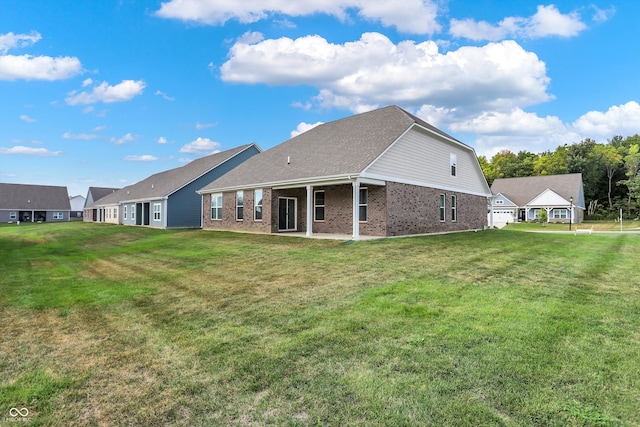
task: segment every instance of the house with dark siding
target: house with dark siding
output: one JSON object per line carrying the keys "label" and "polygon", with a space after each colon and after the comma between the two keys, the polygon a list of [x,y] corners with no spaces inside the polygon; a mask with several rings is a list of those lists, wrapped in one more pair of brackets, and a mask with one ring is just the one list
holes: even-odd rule
{"label": "house with dark siding", "polygon": [[155,174],[132,185],[125,187],[94,202],[89,208],[94,209],[98,212],[98,222],[166,228],[194,228],[201,227],[201,196],[195,192],[262,151],[255,143],[242,146],[196,159],[183,166]]}
{"label": "house with dark siding", "polygon": [[351,235],[354,240],[364,236],[393,236],[480,229],[486,228],[488,199],[491,194],[473,149],[460,141],[397,106],[390,106],[321,125],[257,155],[202,188],[202,221],[204,230],[231,230],[262,233],[304,232],[308,237],[318,233]]}
{"label": "house with dark siding", "polygon": [[67,187],[59,186],[18,184],[0,183],[0,222],[61,222],[70,220],[70,205]]}

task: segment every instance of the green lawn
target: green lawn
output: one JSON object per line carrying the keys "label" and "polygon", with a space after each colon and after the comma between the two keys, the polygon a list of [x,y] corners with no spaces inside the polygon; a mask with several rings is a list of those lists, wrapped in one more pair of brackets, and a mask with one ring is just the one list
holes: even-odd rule
{"label": "green lawn", "polygon": [[[503,230],[345,243],[334,241],[189,230],[171,231],[73,222],[66,224],[0,225],[0,425],[25,421],[34,426],[210,426],[215,425],[354,426],[640,426],[640,235],[555,235]],[[28,417],[11,416],[11,408],[28,408]]]}

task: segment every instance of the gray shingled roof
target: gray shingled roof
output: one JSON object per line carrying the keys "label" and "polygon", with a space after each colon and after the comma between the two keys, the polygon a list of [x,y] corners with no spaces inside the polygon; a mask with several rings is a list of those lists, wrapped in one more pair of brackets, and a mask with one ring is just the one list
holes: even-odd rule
{"label": "gray shingled roof", "polygon": [[491,190],[494,195],[501,194],[505,196],[518,206],[524,206],[535,198],[548,188],[567,200],[573,196],[574,203],[578,204],[581,200],[582,177],[581,173],[575,173],[573,174],[554,175],[511,178],[499,178],[494,181]]}
{"label": "gray shingled roof", "polygon": [[114,193],[110,194],[95,202],[92,206],[102,206],[122,202],[166,197],[243,151],[251,146],[256,144],[247,144],[242,146],[196,159],[183,166],[151,175],[147,178],[129,186],[125,187]]}
{"label": "gray shingled roof", "polygon": [[55,211],[71,211],[67,187],[57,186],[33,185],[0,183],[0,209]]}
{"label": "gray shingled roof", "polygon": [[97,201],[106,196],[119,190],[119,188],[94,187],[93,187],[89,187],[87,197],[85,201],[85,207],[92,204],[93,202]]}
{"label": "gray shingled roof", "polygon": [[323,124],[278,145],[253,157],[199,191],[205,193],[227,188],[256,187],[268,184],[301,181],[313,178],[334,177],[360,173],[406,131],[416,123],[449,139],[459,142],[454,138],[396,106],[389,106],[383,108]]}

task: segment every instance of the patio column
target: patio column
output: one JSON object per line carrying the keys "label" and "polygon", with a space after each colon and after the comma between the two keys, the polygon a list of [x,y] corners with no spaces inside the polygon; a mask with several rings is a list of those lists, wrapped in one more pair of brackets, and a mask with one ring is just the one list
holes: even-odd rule
{"label": "patio column", "polygon": [[352,240],[359,240],[359,198],[360,184],[357,179],[352,183],[353,189],[353,227]]}
{"label": "patio column", "polygon": [[313,233],[312,230],[313,222],[312,224],[313,217],[312,212],[313,214],[313,188],[310,184],[306,186],[307,197],[307,201],[306,206],[307,210],[306,215],[306,237],[311,237]]}

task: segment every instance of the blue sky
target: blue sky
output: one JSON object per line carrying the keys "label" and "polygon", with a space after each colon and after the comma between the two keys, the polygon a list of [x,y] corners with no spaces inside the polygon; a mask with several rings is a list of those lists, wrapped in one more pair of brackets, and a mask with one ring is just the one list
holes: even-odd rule
{"label": "blue sky", "polygon": [[89,186],[122,187],[207,154],[254,142],[265,150],[314,125],[391,104],[399,105],[475,148],[477,154],[489,156],[502,149],[538,152],[590,138],[604,143],[616,135],[629,136],[640,132],[640,2],[635,0],[554,1],[422,0],[313,0],[284,2],[276,0],[73,1],[1,0],[0,5],[0,182],[67,186],[71,195],[85,195]]}

